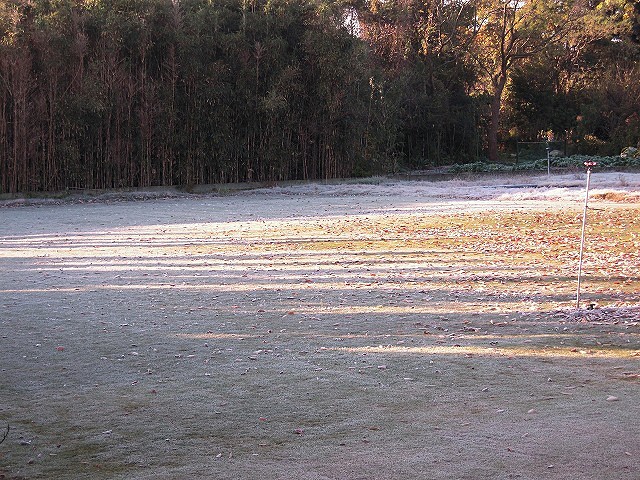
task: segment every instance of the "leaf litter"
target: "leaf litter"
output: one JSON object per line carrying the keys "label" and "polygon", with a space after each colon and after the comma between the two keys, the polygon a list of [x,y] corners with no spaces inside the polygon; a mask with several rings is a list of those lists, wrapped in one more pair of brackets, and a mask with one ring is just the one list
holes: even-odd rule
{"label": "leaf litter", "polygon": [[253,192],[230,197],[199,197],[104,204],[35,205],[3,210],[9,230],[3,230],[0,255],[5,280],[2,287],[0,418],[13,426],[5,444],[29,439],[29,449],[0,450],[3,468],[18,478],[175,478],[206,471],[210,478],[351,478],[355,459],[363,478],[452,478],[505,478],[510,474],[534,478],[634,478],[638,465],[637,405],[624,399],[637,397],[640,343],[638,293],[640,219],[638,203],[595,199],[598,210],[590,212],[584,288],[585,309],[573,307],[580,217],[580,185],[539,195],[462,185],[458,201],[429,198],[426,182],[393,188],[383,185]]}

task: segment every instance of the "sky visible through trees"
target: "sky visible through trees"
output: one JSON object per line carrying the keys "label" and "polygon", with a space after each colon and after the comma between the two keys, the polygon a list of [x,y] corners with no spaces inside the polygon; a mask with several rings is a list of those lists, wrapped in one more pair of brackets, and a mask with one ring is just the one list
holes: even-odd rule
{"label": "sky visible through trees", "polygon": [[494,161],[509,158],[517,141],[562,140],[570,153],[611,155],[640,142],[640,2],[620,0],[531,1],[477,0],[348,0],[344,1],[258,0],[8,0],[0,3],[0,193],[77,189],[328,178],[367,175],[487,159]]}

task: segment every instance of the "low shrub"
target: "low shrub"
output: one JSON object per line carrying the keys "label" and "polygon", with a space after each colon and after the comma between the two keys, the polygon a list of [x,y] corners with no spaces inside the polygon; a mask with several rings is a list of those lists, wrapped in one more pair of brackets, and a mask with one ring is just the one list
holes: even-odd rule
{"label": "low shrub", "polygon": [[[574,155],[569,157],[559,157],[551,159],[551,167],[554,169],[569,170],[584,169],[584,162],[590,162],[594,161],[598,164],[597,169],[640,169],[640,158],[615,156],[604,157],[581,155]],[[494,163],[476,162],[465,164],[457,164],[450,167],[449,173],[489,173],[531,171],[547,171],[547,158],[545,158],[525,162],[521,162],[514,164],[502,164]]]}

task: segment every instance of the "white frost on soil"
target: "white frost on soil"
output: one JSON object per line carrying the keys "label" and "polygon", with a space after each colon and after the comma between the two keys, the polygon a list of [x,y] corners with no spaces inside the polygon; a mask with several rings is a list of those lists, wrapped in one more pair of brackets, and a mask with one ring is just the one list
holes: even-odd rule
{"label": "white frost on soil", "polygon": [[[406,181],[380,178],[358,183],[349,182],[337,184],[325,184],[315,183],[253,190],[255,194],[346,196],[350,195],[367,196],[399,196],[427,198],[489,200],[563,200],[574,201],[583,199],[586,182],[586,174],[566,174],[555,176],[540,175],[534,176],[497,176],[493,177],[481,176],[470,179],[460,179],[437,181]],[[596,172],[591,175],[590,194],[594,196],[609,194],[618,194],[628,196],[627,200],[640,199],[640,173]]]}
{"label": "white frost on soil", "polygon": [[[506,175],[476,175],[445,180],[431,180],[428,175],[423,179],[400,180],[386,177],[377,177],[362,179],[304,182],[285,182],[270,188],[251,188],[251,184],[235,186],[203,186],[198,191],[202,193],[190,194],[171,188],[156,187],[126,191],[109,191],[86,193],[73,193],[63,198],[14,198],[0,201],[0,208],[27,205],[54,205],[62,203],[110,203],[122,201],[165,199],[195,198],[211,196],[219,196],[216,191],[247,198],[266,197],[276,198],[286,196],[313,197],[394,197],[410,202],[423,201],[431,204],[435,201],[442,200],[518,202],[523,201],[535,201],[548,202],[565,201],[569,203],[584,201],[586,181],[586,173],[560,175],[532,174]],[[620,172],[594,172],[591,177],[590,197],[597,199],[631,202],[640,201],[640,173]]]}

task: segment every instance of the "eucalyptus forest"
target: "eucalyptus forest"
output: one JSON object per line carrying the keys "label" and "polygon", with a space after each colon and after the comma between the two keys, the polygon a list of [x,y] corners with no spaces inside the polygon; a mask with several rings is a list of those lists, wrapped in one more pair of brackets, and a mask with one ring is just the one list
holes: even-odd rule
{"label": "eucalyptus forest", "polygon": [[640,141],[640,1],[613,0],[1,0],[0,5],[0,193],[208,184],[213,183],[322,179],[368,175],[480,160],[499,161],[509,157],[518,141],[560,139],[571,153],[612,156]]}

